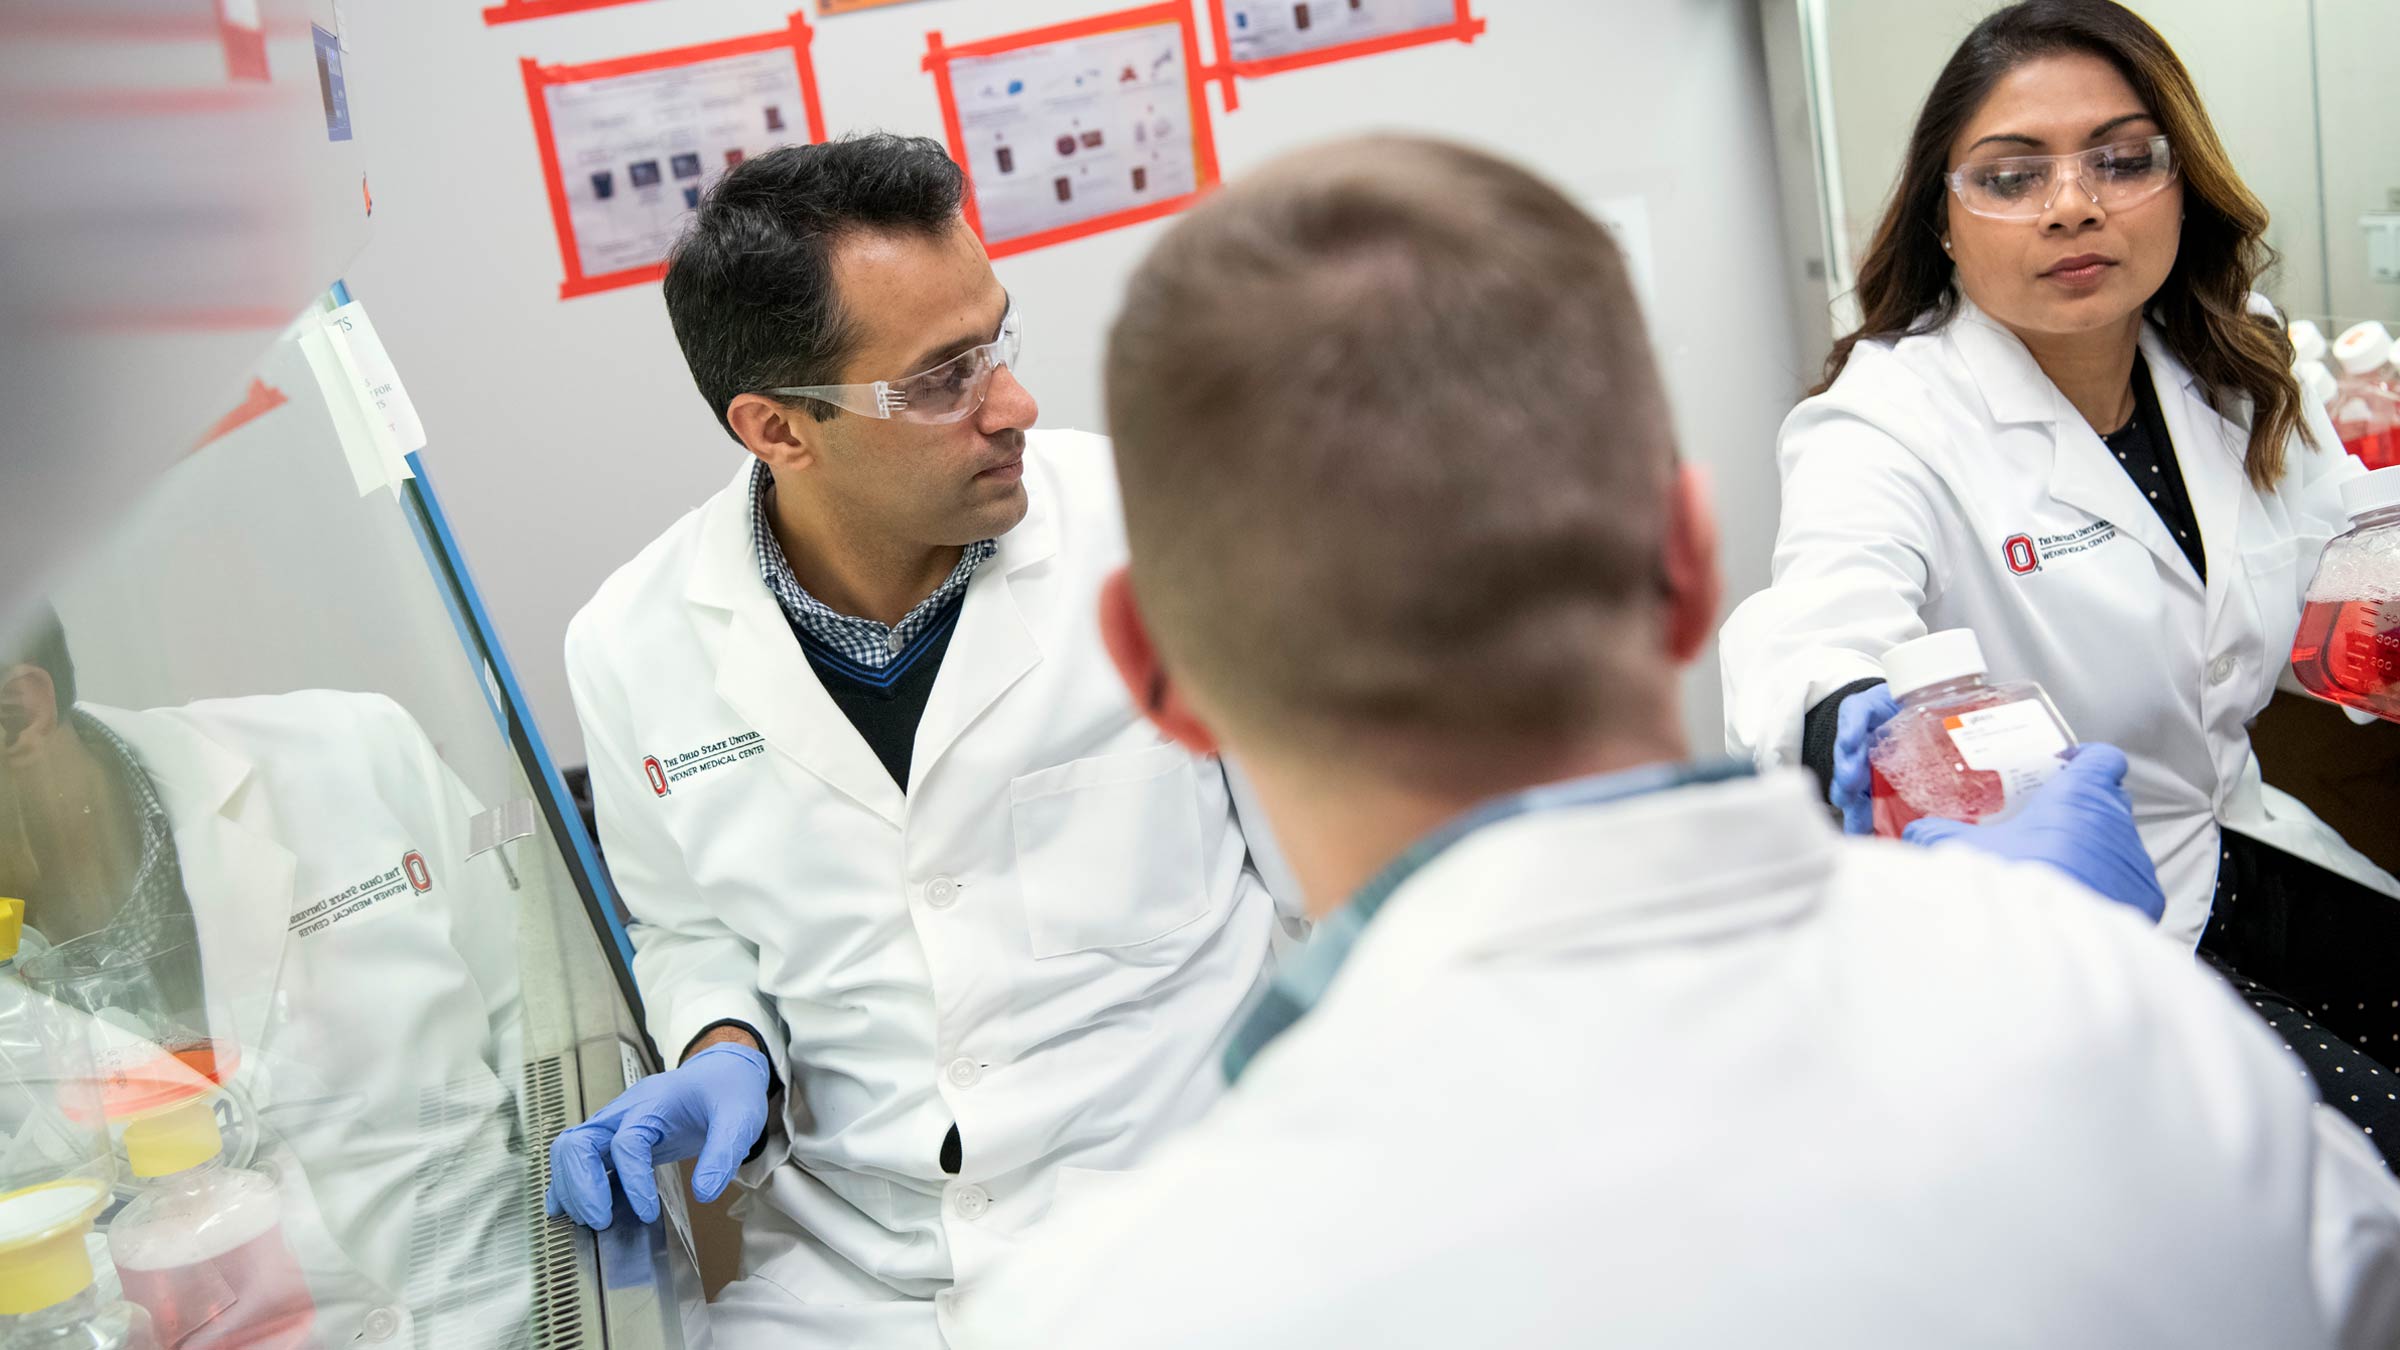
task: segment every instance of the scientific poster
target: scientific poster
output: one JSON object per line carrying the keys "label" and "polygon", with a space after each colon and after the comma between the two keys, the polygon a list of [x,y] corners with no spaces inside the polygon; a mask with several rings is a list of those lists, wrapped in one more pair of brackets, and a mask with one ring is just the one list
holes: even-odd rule
{"label": "scientific poster", "polygon": [[1194,70],[1195,28],[1188,6],[1171,3],[935,55],[946,58],[945,110],[950,116],[954,153],[965,164],[972,184],[977,223],[994,257],[1113,228],[1176,210],[1216,181],[1213,140]]}
{"label": "scientific poster", "polygon": [[567,273],[562,298],[656,278],[687,214],[726,169],[777,145],[818,140],[822,129],[802,26],[796,34],[776,34],[574,68],[525,66]]}
{"label": "scientific poster", "polygon": [[1468,0],[1209,0],[1220,44],[1234,73],[1260,75],[1413,45],[1452,40],[1471,41],[1482,33],[1485,23],[1472,15]]}

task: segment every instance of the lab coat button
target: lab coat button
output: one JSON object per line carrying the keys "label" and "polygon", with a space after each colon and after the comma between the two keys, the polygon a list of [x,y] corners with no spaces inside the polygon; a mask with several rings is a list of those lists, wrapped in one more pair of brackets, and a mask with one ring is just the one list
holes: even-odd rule
{"label": "lab coat button", "polygon": [[361,1338],[369,1341],[380,1342],[390,1340],[400,1329],[400,1319],[398,1313],[387,1307],[380,1307],[369,1312],[363,1320],[360,1329]]}
{"label": "lab coat button", "polygon": [[990,1197],[987,1191],[979,1185],[970,1184],[961,1187],[954,1193],[952,1201],[954,1211],[961,1219],[971,1222],[978,1220],[989,1210]]}
{"label": "lab coat button", "polygon": [[953,1084],[963,1088],[973,1086],[979,1081],[983,1071],[982,1066],[970,1058],[962,1057],[952,1061],[948,1067],[948,1075]]}
{"label": "lab coat button", "polygon": [[2231,654],[2221,655],[2212,662],[2207,672],[2211,684],[2222,685],[2232,677],[2237,667],[2237,661]]}
{"label": "lab coat button", "polygon": [[946,909],[956,902],[959,886],[951,877],[936,877],[927,887],[926,895],[927,903],[935,909]]}

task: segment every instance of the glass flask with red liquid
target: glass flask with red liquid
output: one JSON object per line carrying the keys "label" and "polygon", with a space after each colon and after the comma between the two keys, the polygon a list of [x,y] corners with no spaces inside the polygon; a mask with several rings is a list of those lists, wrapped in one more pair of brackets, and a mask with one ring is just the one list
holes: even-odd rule
{"label": "glass flask with red liquid", "polygon": [[2393,369],[2394,339],[2380,322],[2368,321],[2346,331],[2332,344],[2332,357],[2341,371],[2330,415],[2345,448],[2373,471],[2400,465],[2400,372]]}
{"label": "glass flask with red liquid", "polygon": [[123,1140],[128,1168],[147,1187],[108,1224],[108,1246],[126,1298],[149,1313],[162,1350],[320,1350],[313,1297],[283,1234],[281,1197],[271,1177],[229,1164],[209,1096],[197,1096],[126,1123]]}
{"label": "glass flask with red liquid", "polygon": [[1900,710],[1873,734],[1868,749],[1874,834],[1899,839],[1908,823],[1928,816],[1981,824],[2005,819],[2020,806],[2024,797],[2060,770],[2075,738],[2043,689],[2032,681],[1991,682],[1980,644],[1971,629],[1940,631],[1890,649],[1883,658],[1887,682]]}
{"label": "glass flask with red liquid", "polygon": [[2394,721],[2400,721],[2400,465],[2366,474],[2343,484],[2341,497],[2353,524],[2349,531],[2328,543],[2309,586],[2292,653],[2293,673],[2302,686],[2317,696]]}

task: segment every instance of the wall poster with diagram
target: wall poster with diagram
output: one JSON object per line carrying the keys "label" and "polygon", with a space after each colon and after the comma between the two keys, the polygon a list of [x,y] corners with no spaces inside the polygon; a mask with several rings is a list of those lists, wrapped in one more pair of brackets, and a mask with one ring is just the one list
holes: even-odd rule
{"label": "wall poster with diagram", "polygon": [[1449,41],[1471,42],[1485,31],[1485,22],[1472,14],[1470,0],[1208,0],[1230,95],[1230,78],[1260,76],[1418,45]]}
{"label": "wall poster with diagram", "polygon": [[824,124],[810,52],[811,30],[797,11],[782,31],[576,66],[546,66],[524,59],[523,73],[563,262],[562,299],[656,280],[688,214],[720,175],[746,158],[777,146],[823,140]]}
{"label": "wall poster with diagram", "polygon": [[938,32],[931,35],[924,67],[934,75],[953,157],[965,168],[970,183],[969,218],[995,258],[1146,221],[1180,210],[1218,182],[1218,169],[1191,0],[1170,1],[961,46],[947,46]]}

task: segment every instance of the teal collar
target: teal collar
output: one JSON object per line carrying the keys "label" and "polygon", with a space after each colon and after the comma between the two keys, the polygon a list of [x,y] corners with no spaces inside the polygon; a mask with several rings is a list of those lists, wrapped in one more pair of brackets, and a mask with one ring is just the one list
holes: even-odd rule
{"label": "teal collar", "polygon": [[1318,924],[1309,941],[1285,963],[1225,1050],[1223,1065],[1228,1083],[1237,1082],[1261,1050],[1303,1018],[1322,999],[1367,928],[1390,897],[1442,854],[1469,836],[1496,824],[1537,813],[1586,808],[1693,785],[1726,781],[1752,775],[1752,766],[1745,761],[1723,760],[1709,763],[1656,765],[1543,786],[1486,802],[1419,841],[1369,881],[1345,906]]}

